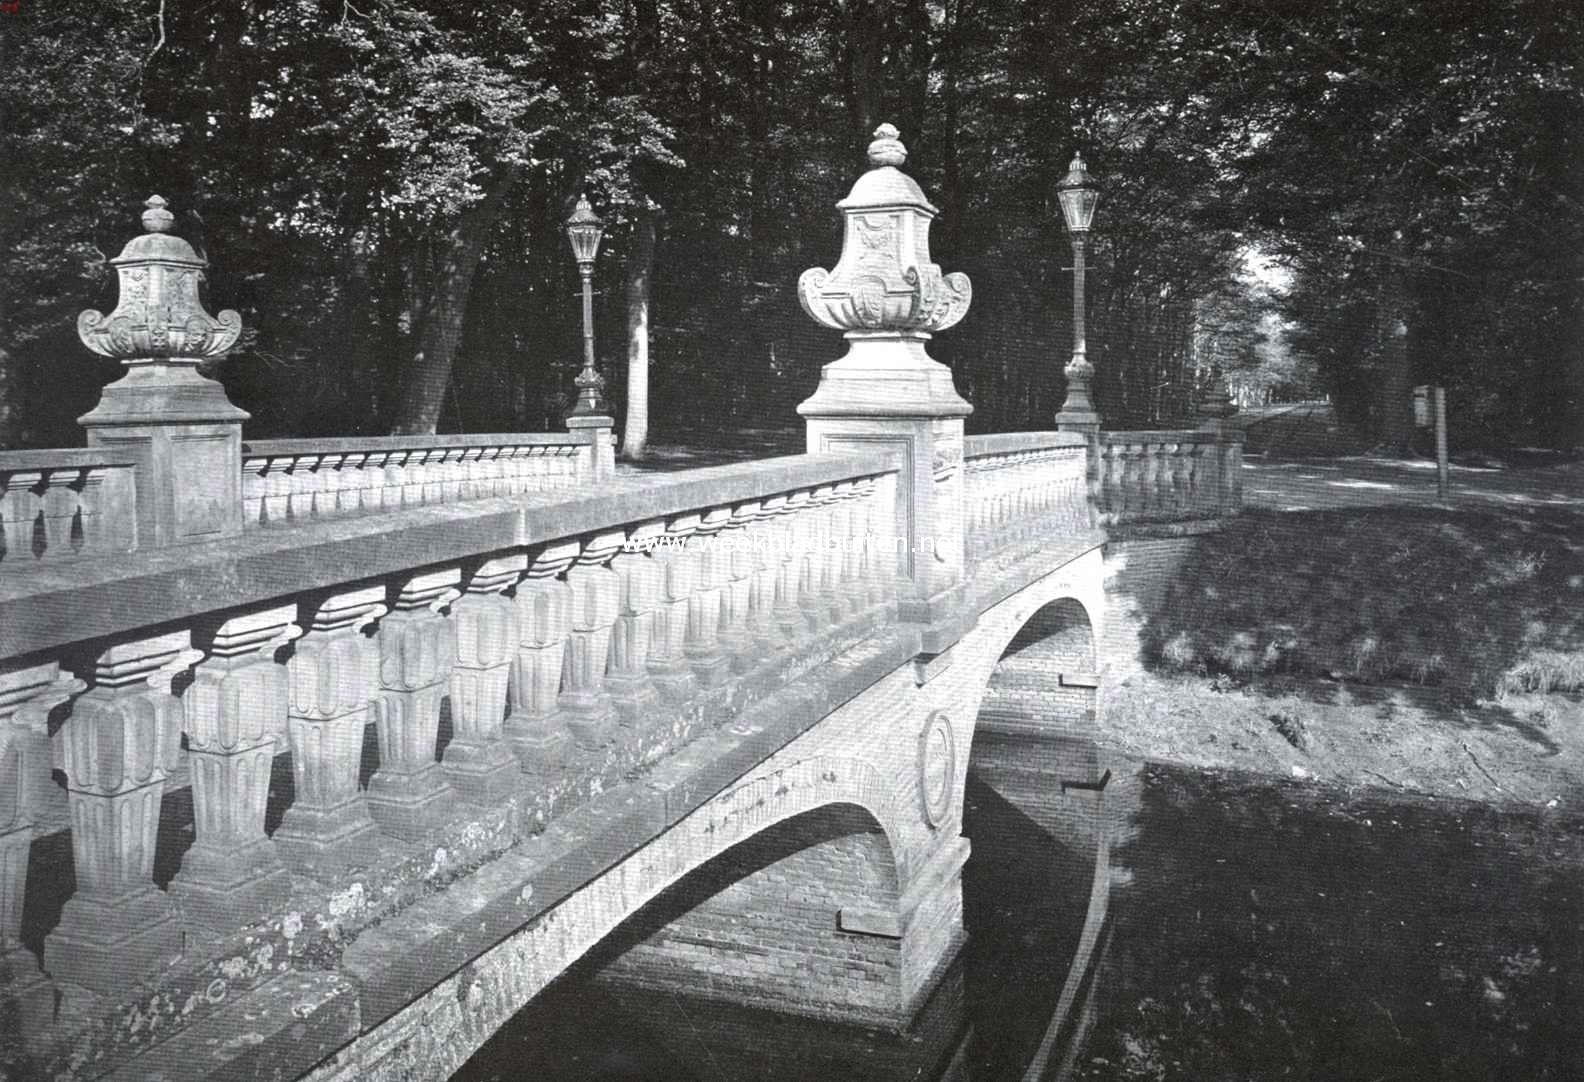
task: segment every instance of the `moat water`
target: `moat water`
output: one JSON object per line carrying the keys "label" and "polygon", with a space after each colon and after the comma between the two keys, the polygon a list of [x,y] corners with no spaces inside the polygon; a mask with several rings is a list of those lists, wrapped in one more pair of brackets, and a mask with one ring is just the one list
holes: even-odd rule
{"label": "moat water", "polygon": [[[1373,792],[1352,794],[1308,783],[1115,760],[1099,814],[1073,809],[1091,796],[1066,793],[1012,744],[977,745],[965,797],[965,827],[974,851],[964,871],[964,920],[970,944],[910,1033],[888,1034],[666,996],[618,996],[575,968],[520,1013],[457,1077],[473,1082],[525,1078],[723,1082],[751,1078],[973,1080],[1069,1079],[1182,1080],[1574,1080],[1584,1077],[1584,816],[1565,810],[1494,810],[1482,805]],[[1101,907],[1092,905],[1099,847],[1085,823],[1108,832]],[[1087,924],[1094,962],[1086,980],[1068,981]]]}

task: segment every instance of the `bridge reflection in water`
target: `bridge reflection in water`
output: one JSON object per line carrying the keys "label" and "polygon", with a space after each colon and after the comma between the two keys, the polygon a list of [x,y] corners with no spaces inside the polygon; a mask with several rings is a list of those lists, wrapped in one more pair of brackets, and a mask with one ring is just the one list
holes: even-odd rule
{"label": "bridge reflection in water", "polygon": [[[697,897],[701,883],[685,882],[650,905],[520,1012],[454,1077],[462,1082],[489,1082],[520,1077],[713,1082],[742,1079],[954,1082],[1059,1077],[1081,1038],[1109,893],[1105,835],[1112,817],[1099,790],[1062,790],[1062,779],[1088,781],[1102,774],[1095,742],[1087,737],[990,730],[976,738],[965,796],[964,831],[975,847],[963,874],[965,947],[906,1029],[869,1028],[611,981],[609,971],[653,929],[674,918],[678,898]],[[730,889],[717,875],[711,889]]]}

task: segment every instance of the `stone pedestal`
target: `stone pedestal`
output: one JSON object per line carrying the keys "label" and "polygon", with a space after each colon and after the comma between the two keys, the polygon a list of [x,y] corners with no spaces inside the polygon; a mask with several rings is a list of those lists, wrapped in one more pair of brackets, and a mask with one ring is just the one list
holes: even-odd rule
{"label": "stone pedestal", "polygon": [[102,653],[95,663],[95,686],[72,703],[72,713],[60,733],[71,804],[73,856],[78,891],[64,906],[59,924],[46,939],[44,965],[53,977],[106,993],[120,992],[181,950],[180,928],[170,898],[152,883],[152,868],[165,779],[164,749],[183,724],[182,703],[170,693],[170,680],[200,656],[189,648],[189,632],[180,632],[119,644]]}
{"label": "stone pedestal", "polygon": [[558,701],[566,725],[577,745],[586,750],[598,749],[611,740],[618,720],[605,680],[613,624],[616,620],[621,584],[618,575],[605,564],[619,551],[626,537],[621,531],[596,536],[585,543],[576,563],[565,573],[573,603],[562,690]]}
{"label": "stone pedestal", "polygon": [[169,889],[189,925],[220,935],[262,917],[289,897],[290,877],[263,828],[277,735],[287,727],[288,680],[285,666],[275,661],[274,653],[299,635],[294,604],[234,617],[216,630],[208,659],[201,664],[184,698],[196,837]]}
{"label": "stone pedestal", "polygon": [[287,664],[290,694],[289,734],[296,794],[273,838],[282,860],[300,874],[321,879],[371,858],[376,829],[359,786],[362,746],[371,701],[379,694],[377,645],[362,632],[365,626],[385,614],[384,587],[373,586],[329,596],[317,606],[309,633],[298,643]]}
{"label": "stone pedestal", "polygon": [[586,466],[591,472],[590,480],[596,483],[608,480],[614,476],[615,464],[615,448],[614,419],[600,414],[586,415],[571,414],[564,421],[569,431],[581,435],[590,442]]}
{"label": "stone pedestal", "polygon": [[381,695],[374,706],[380,753],[380,768],[371,776],[365,799],[371,816],[384,832],[409,840],[420,837],[442,822],[452,794],[436,755],[441,704],[447,692],[456,652],[454,623],[443,611],[457,596],[462,572],[455,568],[415,576],[401,584],[392,612],[382,620],[379,633]]}
{"label": "stone pedestal", "polygon": [[547,775],[565,766],[572,739],[557,714],[564,669],[565,643],[570,632],[573,597],[571,587],[554,576],[575,558],[580,546],[570,543],[544,551],[536,557],[526,577],[518,584],[513,601],[517,612],[518,646],[510,671],[511,711],[503,729],[524,773]]}
{"label": "stone pedestal", "polygon": [[526,557],[514,556],[487,561],[470,577],[467,594],[455,606],[457,654],[449,685],[454,736],[444,753],[443,766],[453,790],[466,802],[483,805],[497,803],[514,793],[521,769],[503,731],[511,666],[519,647],[519,634],[513,602],[500,595],[515,583],[526,566]]}

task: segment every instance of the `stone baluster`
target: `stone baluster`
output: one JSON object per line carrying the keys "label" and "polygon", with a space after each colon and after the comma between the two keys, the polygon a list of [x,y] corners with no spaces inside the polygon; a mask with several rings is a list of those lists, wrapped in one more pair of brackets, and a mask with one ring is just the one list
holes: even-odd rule
{"label": "stone baluster", "polygon": [[691,698],[698,684],[685,651],[689,618],[689,599],[699,582],[699,555],[689,542],[701,523],[699,515],[684,515],[668,521],[665,536],[658,539],[651,556],[663,569],[660,597],[652,622],[652,636],[648,670],[661,694],[670,702],[682,702]]}
{"label": "stone baluster", "polygon": [[855,609],[859,614],[867,614],[877,606],[878,600],[875,588],[873,566],[878,558],[875,548],[877,543],[874,518],[874,504],[875,482],[873,478],[862,478],[854,482],[850,532],[851,540],[845,562],[844,579],[849,585]]}
{"label": "stone baluster", "polygon": [[318,878],[370,858],[376,829],[359,786],[362,745],[371,702],[379,695],[379,646],[362,631],[386,613],[384,588],[375,584],[325,597],[314,613],[310,632],[298,643],[287,664],[290,699],[288,728],[296,794],[273,838],[284,862],[302,874]]}
{"label": "stone baluster", "polygon": [[27,761],[25,730],[0,719],[0,1018],[15,1012],[17,1033],[25,1035],[51,1020],[54,991],[31,952],[19,941],[30,851],[34,830],[26,805],[26,792],[34,766]]}
{"label": "stone baluster", "polygon": [[724,682],[730,674],[730,661],[721,647],[719,633],[723,590],[729,575],[729,556],[720,544],[719,533],[731,519],[730,508],[717,508],[705,513],[688,545],[696,552],[699,571],[697,584],[689,596],[685,654],[702,687],[715,687]]}
{"label": "stone baluster", "polygon": [[511,670],[511,713],[505,725],[506,736],[524,772],[544,776],[565,765],[571,738],[558,714],[567,638],[570,634],[573,604],[573,588],[557,577],[575,561],[582,547],[575,540],[549,545],[532,558],[525,578],[517,584],[513,601],[517,611],[518,649]]}
{"label": "stone baluster", "polygon": [[256,920],[287,899],[291,880],[264,828],[276,733],[287,725],[288,681],[285,667],[275,661],[275,653],[300,635],[294,603],[232,617],[216,629],[207,660],[201,662],[183,700],[196,837],[169,889],[188,925],[219,934]]}
{"label": "stone baluster", "polygon": [[613,558],[610,566],[620,579],[617,617],[612,632],[609,666],[606,683],[623,724],[634,726],[658,702],[658,694],[647,668],[652,646],[654,614],[661,601],[665,568],[646,552],[665,531],[664,521],[657,521],[637,526],[628,537],[622,552]]}
{"label": "stone baluster", "polygon": [[202,656],[190,648],[189,632],[183,631],[118,644],[104,651],[95,662],[94,686],[76,700],[61,732],[63,764],[68,781],[77,892],[66,903],[59,923],[46,939],[44,967],[53,977],[105,993],[120,991],[181,950],[180,928],[170,898],[151,881],[156,838],[165,781],[164,750],[174,729],[178,735],[183,723],[181,701],[171,693],[171,679]]}
{"label": "stone baluster", "polygon": [[36,823],[32,808],[39,798],[34,795],[43,785],[59,793],[51,781],[47,718],[51,710],[84,687],[82,680],[62,675],[53,663],[0,672],[0,1018],[14,1011],[20,1033],[27,1034],[53,1020],[54,987],[45,977],[34,955],[19,941],[30,851]]}
{"label": "stone baluster", "polygon": [[760,516],[761,502],[751,501],[736,506],[718,541],[725,553],[726,576],[721,595],[721,618],[718,636],[721,647],[728,656],[732,670],[740,673],[751,669],[759,659],[754,648],[754,635],[751,620],[752,595],[759,557],[757,551],[760,539],[751,525]]}
{"label": "stone baluster", "polygon": [[496,804],[513,794],[521,767],[505,738],[504,727],[512,663],[517,654],[520,638],[515,604],[502,593],[515,584],[527,567],[527,557],[520,553],[490,559],[481,564],[469,579],[467,593],[455,606],[456,638],[456,664],[451,673],[450,702],[454,734],[443,755],[443,765],[452,787],[463,800],[480,805]]}
{"label": "stone baluster", "polygon": [[818,568],[818,592],[820,617],[832,627],[839,627],[850,613],[851,608],[845,595],[841,572],[843,553],[848,543],[846,533],[848,515],[846,505],[851,493],[851,482],[843,482],[817,490],[821,519],[819,549],[814,555]]}
{"label": "stone baluster", "polygon": [[568,728],[578,746],[587,750],[597,749],[612,740],[617,717],[605,680],[612,630],[617,615],[621,586],[620,577],[606,565],[625,542],[625,533],[619,530],[600,534],[586,540],[576,563],[566,571],[566,580],[573,592],[572,622],[567,648],[560,704]]}
{"label": "stone baluster", "polygon": [[66,823],[68,818],[68,792],[54,781],[51,773],[57,759],[49,734],[49,716],[53,710],[84,689],[85,682],[69,674],[62,674],[55,662],[0,671],[0,730],[6,731],[24,766],[21,805],[27,819],[34,825],[47,826]]}
{"label": "stone baluster", "polygon": [[781,525],[787,497],[778,495],[761,501],[754,522],[755,543],[752,558],[751,587],[749,597],[748,624],[756,655],[761,659],[768,658],[785,647],[786,640],[779,628],[776,605],[777,585],[785,552],[785,533]]}
{"label": "stone baluster", "polygon": [[456,659],[456,627],[445,611],[460,595],[461,569],[449,568],[415,575],[401,584],[391,612],[381,622],[378,635],[380,693],[373,704],[381,765],[370,778],[365,799],[371,818],[385,832],[408,840],[420,837],[444,820],[451,792],[436,756],[441,707]]}
{"label": "stone baluster", "polygon": [[777,581],[776,596],[777,623],[784,636],[796,647],[806,644],[811,636],[811,628],[804,601],[808,586],[807,577],[812,532],[806,511],[812,494],[807,490],[790,493],[780,509],[784,543]]}

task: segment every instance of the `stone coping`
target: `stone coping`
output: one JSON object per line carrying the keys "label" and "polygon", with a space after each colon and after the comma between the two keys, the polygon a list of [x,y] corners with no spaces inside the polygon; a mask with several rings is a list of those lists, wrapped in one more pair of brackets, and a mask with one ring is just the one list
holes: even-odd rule
{"label": "stone coping", "polygon": [[298,455],[415,449],[458,448],[512,446],[581,446],[590,442],[590,437],[584,432],[560,433],[505,433],[432,435],[428,434],[360,437],[298,438],[242,442],[242,453],[245,458],[259,458]]}
{"label": "stone coping", "polygon": [[1064,447],[1084,447],[1088,441],[1082,433],[1055,431],[1036,431],[972,436],[964,439],[964,458],[971,459],[992,455]]}
{"label": "stone coping", "polygon": [[1101,431],[1099,435],[1101,442],[1150,443],[1160,442],[1177,443],[1191,443],[1244,442],[1246,435],[1242,430],[1224,428],[1221,432],[1192,429],[1181,430]]}
{"label": "stone coping", "polygon": [[0,576],[0,660],[17,658],[82,641],[162,625],[187,623],[201,615],[438,565],[452,564],[673,515],[898,470],[898,458],[888,451],[790,456],[693,470],[673,476],[627,475],[585,487],[416,508],[258,529],[229,539],[136,552],[108,560],[85,559],[54,566],[29,566],[24,576]]}
{"label": "stone coping", "polygon": [[12,451],[0,451],[0,472],[93,467],[130,466],[136,464],[125,448],[103,447],[86,447],[82,448],[58,448]]}

